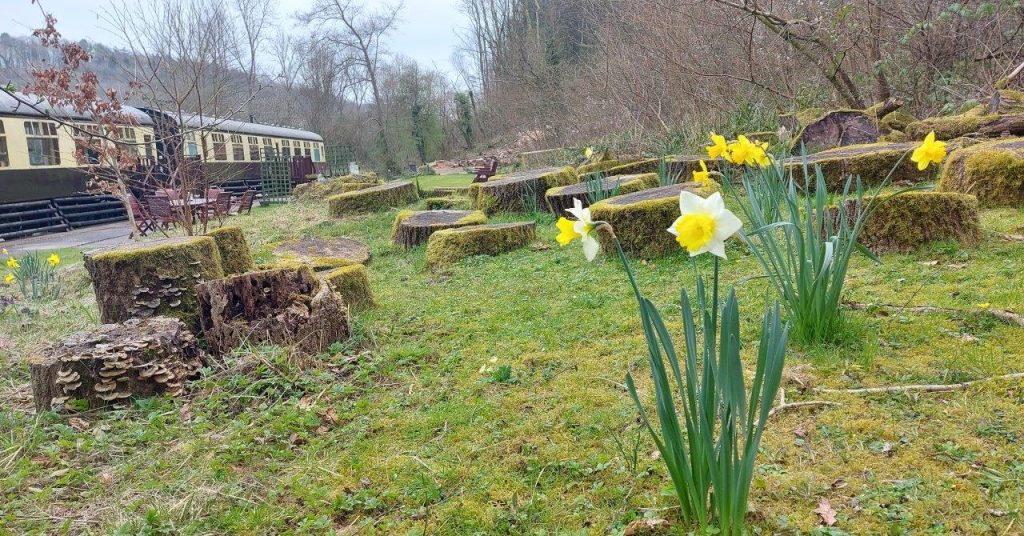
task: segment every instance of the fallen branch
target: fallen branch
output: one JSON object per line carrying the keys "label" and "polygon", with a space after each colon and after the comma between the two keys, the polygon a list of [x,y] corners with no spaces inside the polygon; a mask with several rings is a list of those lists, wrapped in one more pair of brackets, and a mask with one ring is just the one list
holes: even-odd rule
{"label": "fallen branch", "polygon": [[864,394],[893,393],[915,391],[930,393],[964,390],[976,384],[993,381],[1011,379],[1024,379],[1024,372],[1019,372],[952,384],[924,384],[874,387],[865,388],[847,389],[814,388],[815,392],[828,393]]}
{"label": "fallen branch", "polygon": [[1006,233],[996,232],[991,232],[997,237],[1007,241],[1024,242],[1024,235],[1019,235]]}
{"label": "fallen branch", "polygon": [[[970,311],[962,309],[930,306],[902,306],[890,304],[869,304],[858,302],[844,302],[843,305],[855,310],[865,310],[873,307],[888,310],[893,310],[899,312],[922,313],[958,313],[965,314],[976,311]],[[1003,309],[979,308],[976,312],[990,315],[1002,320],[1024,327],[1024,315],[1019,314],[1012,311]]]}
{"label": "fallen branch", "polygon": [[771,409],[768,414],[768,419],[777,414],[804,408],[825,406],[832,407],[841,405],[840,403],[828,401],[816,400],[809,401],[786,403],[782,404]]}

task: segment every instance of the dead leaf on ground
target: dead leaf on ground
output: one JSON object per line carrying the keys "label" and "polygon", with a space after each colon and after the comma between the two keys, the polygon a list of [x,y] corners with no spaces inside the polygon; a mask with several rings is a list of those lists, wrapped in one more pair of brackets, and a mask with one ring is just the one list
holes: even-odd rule
{"label": "dead leaf on ground", "polygon": [[89,429],[91,425],[89,422],[83,419],[74,417],[68,419],[68,425],[76,431],[81,432]]}
{"label": "dead leaf on ground", "polygon": [[670,527],[670,523],[664,519],[641,519],[633,522],[628,525],[624,531],[624,536],[635,536],[659,534],[666,534]]}
{"label": "dead leaf on ground", "polygon": [[832,507],[830,501],[826,498],[819,498],[818,508],[813,511],[820,517],[822,523],[827,526],[834,526],[837,521],[837,513]]}

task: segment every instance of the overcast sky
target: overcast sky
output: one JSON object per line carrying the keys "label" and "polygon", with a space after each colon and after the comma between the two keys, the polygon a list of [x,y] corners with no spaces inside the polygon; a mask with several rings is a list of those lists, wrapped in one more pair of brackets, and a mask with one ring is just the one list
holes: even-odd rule
{"label": "overcast sky", "polygon": [[[458,10],[459,0],[405,0],[397,30],[390,35],[388,42],[390,51],[410,57],[425,65],[452,72],[451,53],[459,42],[455,32],[466,25],[466,19]],[[44,6],[58,21],[58,29],[66,38],[96,41],[115,46],[119,44],[105,29],[97,14],[110,5],[109,0],[42,0]],[[42,26],[39,7],[28,0],[0,0],[0,33],[6,32],[15,35],[28,35],[31,30]],[[308,29],[297,27],[291,15],[309,8],[313,0],[279,0],[275,3],[279,23],[300,35],[308,34]],[[370,7],[386,4],[385,0],[364,0],[365,5]]]}

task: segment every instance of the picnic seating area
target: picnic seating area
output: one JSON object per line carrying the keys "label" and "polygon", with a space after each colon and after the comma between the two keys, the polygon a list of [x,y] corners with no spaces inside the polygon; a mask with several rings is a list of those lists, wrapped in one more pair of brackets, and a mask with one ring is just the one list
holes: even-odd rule
{"label": "picnic seating area", "polygon": [[158,188],[151,194],[145,195],[141,201],[134,194],[129,200],[137,232],[144,236],[156,230],[167,231],[185,222],[209,224],[214,221],[221,227],[231,215],[251,213],[252,206],[256,196],[255,190],[247,190],[236,196],[232,192],[219,188],[208,188],[202,195],[194,194],[187,198],[183,198],[178,190],[171,188]]}

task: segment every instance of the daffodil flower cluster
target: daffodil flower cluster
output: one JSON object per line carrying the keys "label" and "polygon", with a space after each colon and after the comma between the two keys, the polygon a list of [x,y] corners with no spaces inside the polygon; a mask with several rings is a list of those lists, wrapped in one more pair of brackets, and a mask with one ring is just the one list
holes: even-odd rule
{"label": "daffodil flower cluster", "polygon": [[725,137],[712,132],[710,136],[712,144],[706,147],[709,158],[713,160],[721,158],[735,165],[745,165],[751,167],[768,167],[771,163],[771,158],[767,153],[768,143],[749,140],[745,135],[739,135],[736,140],[727,141]]}
{"label": "daffodil flower cluster", "polygon": [[62,262],[60,256],[56,253],[52,253],[44,259],[37,254],[24,256],[21,260],[11,254],[7,249],[3,248],[0,253],[6,257],[2,264],[8,269],[7,273],[3,275],[2,280],[3,285],[10,286],[17,282],[23,295],[34,298],[46,295],[51,295],[55,292],[56,284],[55,268]]}

